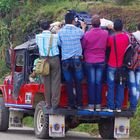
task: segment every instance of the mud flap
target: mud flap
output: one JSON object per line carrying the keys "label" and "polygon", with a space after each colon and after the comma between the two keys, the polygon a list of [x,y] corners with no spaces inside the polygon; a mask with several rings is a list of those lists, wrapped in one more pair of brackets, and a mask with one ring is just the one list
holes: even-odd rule
{"label": "mud flap", "polygon": [[65,137],[65,116],[59,115],[49,115],[49,136],[52,137]]}
{"label": "mud flap", "polygon": [[22,122],[23,116],[23,112],[16,111],[10,110],[9,124],[9,126],[14,127],[22,127],[23,126]]}
{"label": "mud flap", "polygon": [[115,118],[114,133],[114,138],[129,138],[130,123],[130,119],[126,117],[119,117]]}

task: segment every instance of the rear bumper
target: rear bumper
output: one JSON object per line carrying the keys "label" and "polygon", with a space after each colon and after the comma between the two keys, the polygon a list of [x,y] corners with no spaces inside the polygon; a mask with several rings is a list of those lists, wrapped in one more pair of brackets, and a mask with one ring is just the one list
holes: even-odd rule
{"label": "rear bumper", "polygon": [[48,109],[48,111],[44,106],[44,113],[50,115],[64,115],[69,116],[67,115],[74,116],[80,116],[78,117],[82,116],[85,117],[83,116],[87,117],[85,116],[101,117],[101,118],[104,117],[132,117],[134,116],[134,112],[128,111],[123,111],[119,113],[115,112],[99,111],[101,112],[95,111],[90,111],[82,109],[80,110],[76,110],[72,109],[74,110],[69,110],[65,108],[52,109]]}

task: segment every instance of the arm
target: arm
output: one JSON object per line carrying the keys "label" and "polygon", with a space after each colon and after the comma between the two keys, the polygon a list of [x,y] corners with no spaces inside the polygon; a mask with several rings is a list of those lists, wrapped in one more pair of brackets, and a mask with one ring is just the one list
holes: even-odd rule
{"label": "arm", "polygon": [[82,48],[85,49],[87,44],[86,36],[85,34],[81,40]]}
{"label": "arm", "polygon": [[86,25],[87,26],[85,22],[81,22],[81,26],[84,33],[86,29]]}
{"label": "arm", "polygon": [[108,36],[107,43],[107,47],[111,47],[111,38],[112,37]]}
{"label": "arm", "polygon": [[61,40],[60,36],[60,32],[58,32],[58,38],[57,43],[58,41],[58,46],[60,47],[62,43]]}

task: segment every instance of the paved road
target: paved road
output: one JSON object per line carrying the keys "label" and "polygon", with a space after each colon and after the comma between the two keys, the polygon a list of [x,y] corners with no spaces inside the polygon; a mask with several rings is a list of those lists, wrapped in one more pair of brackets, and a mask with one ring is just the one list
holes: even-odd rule
{"label": "paved road", "polygon": [[[38,139],[34,136],[34,132],[32,128],[28,128],[24,127],[26,128],[11,128],[6,132],[0,132],[0,140],[40,140]],[[102,139],[96,136],[96,138],[94,135],[94,137],[89,134],[81,132],[75,132],[69,131],[66,136],[65,138],[58,138],[55,140],[102,140]],[[129,140],[135,140],[137,139],[132,139],[132,138]],[[124,139],[127,140],[129,139]],[[50,140],[52,140],[51,138]]]}
{"label": "paved road", "polygon": [[[28,128],[24,127],[26,128],[8,128],[10,129],[6,132],[0,132],[0,140],[40,140],[36,138],[34,134],[34,132],[32,128]],[[89,135],[90,134],[85,133],[73,132],[70,131],[66,134],[68,135],[64,138],[58,138],[55,140],[59,139],[57,140],[101,140],[101,138],[94,137]],[[51,138],[50,140],[52,140]]]}

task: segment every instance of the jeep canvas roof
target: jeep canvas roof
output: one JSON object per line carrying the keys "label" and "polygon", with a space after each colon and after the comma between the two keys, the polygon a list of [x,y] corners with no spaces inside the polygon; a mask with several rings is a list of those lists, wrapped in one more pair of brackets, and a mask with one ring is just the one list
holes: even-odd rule
{"label": "jeep canvas roof", "polygon": [[28,49],[34,49],[36,46],[35,39],[32,39],[22,44],[15,47],[14,50]]}

